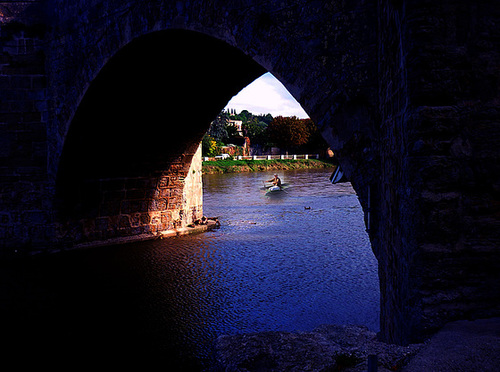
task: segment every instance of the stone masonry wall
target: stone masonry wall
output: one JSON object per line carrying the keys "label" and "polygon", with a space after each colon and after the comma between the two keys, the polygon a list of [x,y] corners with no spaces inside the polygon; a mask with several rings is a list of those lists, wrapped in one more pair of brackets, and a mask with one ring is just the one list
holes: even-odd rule
{"label": "stone masonry wall", "polygon": [[63,218],[57,224],[57,240],[63,248],[67,246],[94,246],[104,244],[117,244],[123,242],[148,239],[168,233],[192,223],[203,216],[202,199],[201,155],[201,146],[195,146],[196,151],[190,155],[189,151],[172,162],[169,168],[153,177],[122,178],[102,179],[90,182],[84,187],[88,199],[81,202],[95,206],[83,214],[83,218]]}
{"label": "stone masonry wall", "polygon": [[[48,124],[50,115],[61,115],[56,112],[50,113],[50,105],[55,101],[48,86],[47,67],[47,36],[49,32],[44,9],[37,7],[44,2],[33,2],[0,3],[0,256],[12,257],[40,252],[49,252],[98,241],[102,242],[127,241],[126,237],[149,238],[159,233],[183,226],[202,215],[201,197],[201,177],[187,176],[194,153],[179,154],[162,172],[145,177],[85,179],[79,187],[67,192],[80,195],[79,204],[92,206],[76,218],[62,217],[56,196],[56,174],[50,170],[54,161],[48,162],[60,137]],[[193,163],[195,174],[199,173]]]}
{"label": "stone masonry wall", "polygon": [[381,299],[381,319],[382,339],[403,343],[415,336],[419,327],[419,315],[418,298],[415,292],[415,283],[408,270],[414,263],[417,217],[418,209],[415,204],[414,190],[408,182],[407,149],[408,145],[406,121],[409,109],[408,90],[406,75],[406,59],[403,29],[404,18],[403,7],[387,1],[379,1],[379,84],[380,138],[378,142],[380,167],[380,176],[371,186],[373,219],[370,230],[372,246],[379,261],[379,272]]}
{"label": "stone masonry wall", "polygon": [[381,181],[378,191],[378,231],[373,231],[373,246],[383,250],[379,256],[382,303],[381,319],[384,339],[400,341],[424,337],[452,319],[472,319],[497,315],[500,302],[499,271],[499,169],[498,164],[500,132],[498,102],[499,60],[499,12],[492,2],[474,3],[455,1],[443,1],[437,6],[425,1],[385,2],[379,3],[379,78],[381,129]]}
{"label": "stone masonry wall", "polygon": [[185,226],[193,223],[203,217],[203,192],[202,169],[202,148],[200,144],[193,157],[191,164],[184,181],[183,196],[183,205],[182,207],[184,220],[182,224]]}
{"label": "stone masonry wall", "polygon": [[440,327],[447,321],[458,319],[474,319],[499,315],[500,303],[500,250],[500,166],[498,160],[500,156],[500,90],[500,8],[497,1],[447,1],[436,4],[429,1],[407,1],[405,11],[406,30],[405,34],[407,59],[413,62],[407,66],[409,93],[412,110],[407,120],[409,145],[408,182],[414,188],[418,209],[416,229],[417,233],[417,261],[409,272],[417,284],[422,314],[420,327],[423,332],[431,332]]}
{"label": "stone masonry wall", "polygon": [[0,256],[8,255],[27,247],[31,249],[46,243],[53,231],[50,226],[51,217],[49,196],[53,189],[48,181],[46,169],[47,163],[47,107],[44,39],[46,32],[46,28],[30,10],[36,3],[1,4],[0,11]]}

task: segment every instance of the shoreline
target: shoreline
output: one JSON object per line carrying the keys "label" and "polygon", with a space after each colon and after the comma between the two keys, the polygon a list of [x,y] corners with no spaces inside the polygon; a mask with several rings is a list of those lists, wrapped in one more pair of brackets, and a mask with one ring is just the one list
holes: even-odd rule
{"label": "shoreline", "polygon": [[276,159],[272,160],[226,160],[206,161],[202,162],[202,174],[209,174],[235,173],[250,172],[258,172],[301,169],[317,169],[332,168],[336,166],[332,160],[314,159],[299,159],[295,160],[289,159]]}
{"label": "shoreline", "polygon": [[245,334],[220,336],[216,342],[216,371],[225,371],[272,370],[278,372],[294,370],[362,372],[368,371],[397,371],[406,372],[439,371],[447,372],[458,371],[496,371],[500,362],[499,346],[500,334],[500,317],[471,320],[459,320],[448,323],[428,339],[422,342],[404,346],[386,343],[378,340],[377,335],[364,326],[354,325],[322,325],[310,332],[284,332],[274,331]]}
{"label": "shoreline", "polygon": [[105,240],[86,243],[81,243],[74,246],[71,250],[91,249],[99,247],[125,244],[153,240],[189,235],[198,234],[214,230],[220,226],[219,221],[215,218],[208,218],[206,223],[202,224],[191,224],[184,227],[171,229],[172,230],[161,231],[155,234],[143,234],[135,236],[121,237],[114,238]]}

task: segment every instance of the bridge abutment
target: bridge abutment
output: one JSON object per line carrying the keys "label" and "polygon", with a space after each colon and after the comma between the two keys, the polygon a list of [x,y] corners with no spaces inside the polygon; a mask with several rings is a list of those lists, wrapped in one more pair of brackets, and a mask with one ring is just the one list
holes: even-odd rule
{"label": "bridge abutment", "polygon": [[64,248],[115,244],[152,239],[173,233],[182,229],[203,217],[201,159],[201,145],[175,159],[171,163],[165,171],[160,171],[147,177],[111,178],[95,180],[83,183],[77,211],[63,212],[58,216],[56,241]]}

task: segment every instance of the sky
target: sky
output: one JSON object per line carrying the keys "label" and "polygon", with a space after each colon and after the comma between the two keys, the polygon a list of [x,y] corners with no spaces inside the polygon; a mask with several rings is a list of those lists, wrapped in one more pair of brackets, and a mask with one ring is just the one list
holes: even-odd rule
{"label": "sky", "polygon": [[272,74],[268,72],[248,85],[229,101],[225,109],[235,109],[238,113],[245,109],[254,114],[266,114],[270,113],[273,117],[280,116],[296,116],[300,118],[309,118],[308,114],[304,111],[300,105],[280,82]]}

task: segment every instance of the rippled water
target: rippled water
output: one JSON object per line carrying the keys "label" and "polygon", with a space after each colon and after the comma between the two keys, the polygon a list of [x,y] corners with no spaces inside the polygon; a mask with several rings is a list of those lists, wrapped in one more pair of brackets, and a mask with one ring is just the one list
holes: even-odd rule
{"label": "rippled water", "polygon": [[[257,174],[210,176],[205,178],[207,193],[205,211],[207,215],[221,216],[223,228],[216,232],[211,246],[218,255],[216,259],[218,268],[230,281],[230,288],[226,291],[231,303],[238,303],[242,317],[234,317],[234,324],[228,324],[228,332],[245,332],[268,329],[305,330],[322,323],[353,323],[366,325],[374,330],[378,330],[378,297],[376,265],[363,222],[363,214],[356,196],[349,184],[332,185],[328,183],[328,175],[323,171],[298,171],[286,173],[282,178],[287,186],[284,193],[268,195],[256,187],[262,179],[271,179],[271,174]],[[226,194],[226,199],[211,190],[218,190]]]}
{"label": "rippled water", "polygon": [[[363,214],[355,194],[349,184],[333,185],[328,183],[328,171],[301,171],[280,173],[286,188],[284,192],[268,195],[261,182],[272,177],[272,173],[251,173],[205,176],[204,181],[204,208],[206,216],[219,216],[223,227],[215,231],[199,235],[70,253],[3,270],[4,285],[2,307],[9,319],[6,334],[17,344],[29,350],[37,350],[46,357],[53,352],[79,360],[133,361],[142,360],[168,365],[171,370],[203,370],[211,365],[214,341],[219,335],[274,330],[310,330],[323,323],[346,323],[363,324],[376,331],[378,327],[379,298],[377,268],[363,224]],[[50,334],[52,345],[45,342]]]}

